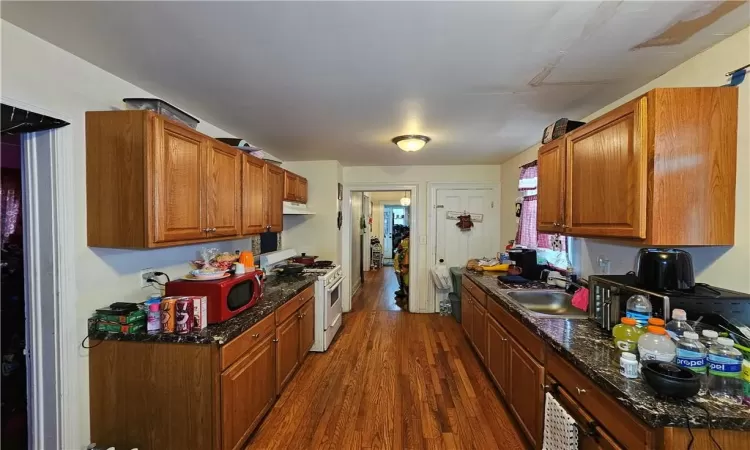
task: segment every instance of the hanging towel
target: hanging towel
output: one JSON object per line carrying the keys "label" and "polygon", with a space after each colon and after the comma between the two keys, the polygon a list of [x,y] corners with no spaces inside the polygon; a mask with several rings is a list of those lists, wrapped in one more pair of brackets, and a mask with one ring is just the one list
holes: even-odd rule
{"label": "hanging towel", "polygon": [[545,393],[545,414],[543,438],[543,450],[578,450],[578,429],[575,420],[568,413],[550,393]]}
{"label": "hanging towel", "polygon": [[589,297],[589,290],[586,288],[579,288],[574,294],[570,303],[575,307],[583,311],[588,311]]}

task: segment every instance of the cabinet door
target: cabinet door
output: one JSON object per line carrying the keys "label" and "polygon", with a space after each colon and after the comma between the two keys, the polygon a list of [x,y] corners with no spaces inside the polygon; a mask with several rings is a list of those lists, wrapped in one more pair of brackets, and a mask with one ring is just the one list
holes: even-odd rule
{"label": "cabinet door", "polygon": [[276,333],[277,345],[276,382],[277,394],[280,394],[283,388],[291,379],[299,364],[300,344],[300,321],[297,314],[294,314],[276,328]]}
{"label": "cabinet door", "polygon": [[275,370],[275,350],[271,336],[243,356],[233,365],[220,375],[221,399],[222,449],[227,450],[243,448],[244,443],[266,413],[272,406],[276,397]]}
{"label": "cabinet door", "polygon": [[473,306],[472,304],[473,300],[471,294],[464,288],[462,288],[461,309],[462,314],[461,321],[462,327],[467,336],[471,339],[472,337],[472,326]]}
{"label": "cabinet door", "polygon": [[204,203],[203,169],[206,151],[206,141],[202,135],[186,128],[172,123],[159,117],[154,117],[154,146],[151,176],[151,185],[154,193],[153,202],[153,242],[158,243],[196,240],[206,238],[206,219]]}
{"label": "cabinet door", "polygon": [[572,132],[567,139],[566,163],[567,167],[566,186],[566,216],[565,225],[567,234],[585,236],[646,238],[647,166],[646,98],[643,97],[622,106],[594,121]]}
{"label": "cabinet door", "polygon": [[208,237],[239,236],[241,225],[241,192],[242,186],[241,182],[242,154],[234,148],[216,141],[209,141],[204,186],[206,198],[206,205]]}
{"label": "cabinet door", "polygon": [[544,403],[542,386],[544,378],[544,368],[529,355],[515,340],[510,340],[510,362],[509,381],[508,385],[512,387],[509,391],[509,404],[523,431],[534,447],[540,442],[543,422],[543,407]]}
{"label": "cabinet door", "polygon": [[487,350],[487,316],[485,308],[477,301],[473,301],[472,304],[473,311],[472,312],[472,342],[481,360],[484,361]]}
{"label": "cabinet door", "polygon": [[260,159],[247,155],[243,155],[242,172],[242,234],[258,234],[266,231],[267,222],[264,208],[266,192],[264,175],[265,167],[265,163]]}
{"label": "cabinet door", "polygon": [[298,202],[307,204],[308,199],[308,182],[306,178],[300,177],[298,179]]}
{"label": "cabinet door", "polygon": [[299,317],[300,315],[300,349],[299,358],[300,362],[306,357],[314,342],[315,337],[314,333],[315,315],[315,299],[313,298],[300,308]]}
{"label": "cabinet door", "polygon": [[503,328],[493,317],[487,314],[487,344],[486,365],[490,375],[503,396],[507,398],[509,391],[508,387],[509,373],[509,351],[510,341],[507,333]]}
{"label": "cabinet door", "polygon": [[272,164],[266,164],[267,194],[267,204],[266,211],[268,231],[277,232],[282,231],[283,225],[283,208],[284,184],[284,170]]}
{"label": "cabinet door", "polygon": [[558,233],[563,231],[565,191],[565,138],[554,141],[540,148],[538,154],[537,194],[538,198],[537,209],[537,228],[539,232]]}
{"label": "cabinet door", "polygon": [[297,202],[298,182],[298,177],[294,174],[288,171],[284,171],[284,187],[283,200],[286,201]]}

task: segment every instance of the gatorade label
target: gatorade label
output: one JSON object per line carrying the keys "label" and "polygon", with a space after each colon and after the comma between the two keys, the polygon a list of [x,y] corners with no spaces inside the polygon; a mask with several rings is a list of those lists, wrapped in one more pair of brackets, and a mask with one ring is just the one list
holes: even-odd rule
{"label": "gatorade label", "polygon": [[706,362],[706,358],[699,352],[678,349],[677,352],[676,363],[680,366],[691,370],[697,373],[706,373],[707,369]]}
{"label": "gatorade label", "polygon": [[715,376],[735,378],[740,378],[741,374],[742,366],[741,362],[731,358],[724,357],[717,355],[709,355],[708,360],[708,364],[709,366],[708,371],[710,375]]}
{"label": "gatorade label", "polygon": [[636,320],[638,326],[645,326],[648,324],[648,320],[651,316],[647,313],[644,313],[632,310],[626,310],[626,317]]}

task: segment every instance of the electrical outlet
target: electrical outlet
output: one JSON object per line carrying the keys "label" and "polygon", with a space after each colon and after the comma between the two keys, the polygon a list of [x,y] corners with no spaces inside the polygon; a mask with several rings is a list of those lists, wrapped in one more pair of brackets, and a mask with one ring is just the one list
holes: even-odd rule
{"label": "electrical outlet", "polygon": [[140,270],[140,287],[142,288],[147,287],[151,284],[147,281],[148,278],[152,278],[155,276],[153,268],[146,268]]}

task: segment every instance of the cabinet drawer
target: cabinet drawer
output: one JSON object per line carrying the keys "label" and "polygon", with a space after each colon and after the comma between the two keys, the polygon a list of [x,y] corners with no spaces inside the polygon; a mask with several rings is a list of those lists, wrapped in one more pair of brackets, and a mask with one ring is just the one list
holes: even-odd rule
{"label": "cabinet drawer", "polygon": [[621,443],[627,449],[644,449],[652,447],[653,435],[650,428],[634,417],[613,399],[599,389],[592,381],[555,353],[549,350],[547,357],[546,366],[548,374],[559,382],[572,399],[579,404]]}
{"label": "cabinet drawer", "polygon": [[233,364],[240,356],[269,337],[275,334],[275,322],[274,315],[270,315],[265,318],[239,336],[220,348],[220,366],[222,372]]}
{"label": "cabinet drawer", "polygon": [[285,321],[291,316],[314,295],[314,286],[310,286],[296,295],[282,306],[277,309],[275,313],[277,326]]}
{"label": "cabinet drawer", "polygon": [[534,334],[524,325],[516,319],[507,311],[491,298],[487,303],[487,309],[491,316],[495,318],[499,324],[503,326],[516,341],[535,358],[540,362],[544,361],[544,345],[542,340]]}
{"label": "cabinet drawer", "polygon": [[487,304],[487,298],[485,293],[471,281],[465,276],[464,276],[462,280],[462,284],[474,298],[478,302],[485,308]]}
{"label": "cabinet drawer", "polygon": [[297,302],[299,308],[305,304],[314,297],[314,285],[307,288],[296,296],[293,300]]}

